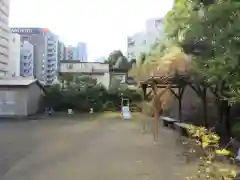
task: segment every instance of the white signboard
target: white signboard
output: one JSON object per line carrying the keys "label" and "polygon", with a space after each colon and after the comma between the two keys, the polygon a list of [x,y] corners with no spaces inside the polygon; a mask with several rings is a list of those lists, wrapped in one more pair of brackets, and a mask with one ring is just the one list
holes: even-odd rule
{"label": "white signboard", "polygon": [[123,118],[126,119],[131,119],[131,114],[129,106],[123,106],[122,109]]}

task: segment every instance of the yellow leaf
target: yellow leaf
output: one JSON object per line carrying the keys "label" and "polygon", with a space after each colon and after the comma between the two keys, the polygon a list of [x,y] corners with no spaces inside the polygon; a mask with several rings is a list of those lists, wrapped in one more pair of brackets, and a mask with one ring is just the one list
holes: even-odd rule
{"label": "yellow leaf", "polygon": [[236,177],[237,176],[237,172],[235,170],[231,170],[230,174],[231,172],[231,176]]}
{"label": "yellow leaf", "polygon": [[203,142],[202,145],[203,148],[205,148],[210,144],[207,142]]}
{"label": "yellow leaf", "polygon": [[229,155],[231,152],[225,149],[220,149],[222,150],[216,150],[215,153],[219,155]]}

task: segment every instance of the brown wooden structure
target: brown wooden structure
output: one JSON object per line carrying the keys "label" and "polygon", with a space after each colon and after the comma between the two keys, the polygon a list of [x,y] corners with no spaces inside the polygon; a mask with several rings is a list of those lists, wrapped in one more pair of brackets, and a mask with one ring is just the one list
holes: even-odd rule
{"label": "brown wooden structure", "polygon": [[[201,99],[203,103],[204,117],[204,123],[206,127],[208,127],[207,114],[207,102],[206,91],[207,87],[206,84],[202,83],[196,83],[191,77],[191,76],[184,74],[177,74],[170,76],[153,76],[144,81],[141,82],[141,86],[143,90],[144,96],[144,100],[146,100],[150,94],[150,93],[146,94],[148,88],[151,88],[155,98],[157,95],[157,89],[159,88],[163,88],[170,91],[178,100],[179,108],[179,121],[182,122],[182,99],[184,91],[186,87],[186,86],[190,86],[197,94]],[[160,113],[160,109],[154,108],[154,139],[156,142],[158,135],[158,125]],[[172,88],[178,89],[178,93],[175,93],[175,92]],[[157,96],[161,97],[164,93],[165,91],[164,90],[162,93]]]}

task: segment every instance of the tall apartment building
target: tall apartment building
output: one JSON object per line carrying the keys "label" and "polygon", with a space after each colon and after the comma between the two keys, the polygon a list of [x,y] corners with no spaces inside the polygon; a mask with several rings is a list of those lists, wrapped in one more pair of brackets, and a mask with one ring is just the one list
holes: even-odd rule
{"label": "tall apartment building", "polygon": [[34,46],[30,43],[28,41],[24,41],[21,45],[20,58],[20,76],[25,77],[30,77],[34,76],[33,69],[34,71]]}
{"label": "tall apartment building", "polygon": [[45,74],[46,72],[46,78],[45,80],[46,84],[50,85],[57,79],[58,69],[58,36],[57,36],[49,31],[45,34],[47,34],[47,56],[46,69]]}
{"label": "tall apartment building", "polygon": [[8,76],[11,77],[16,77],[20,76],[20,60],[21,48],[21,44],[20,35],[16,34],[10,33],[9,44],[9,55],[8,72]]}
{"label": "tall apartment building", "polygon": [[2,78],[6,76],[9,68],[8,69],[9,53],[9,33],[10,35],[9,26],[9,0],[1,0],[0,3],[0,78]]}
{"label": "tall apartment building", "polygon": [[77,47],[77,59],[83,62],[86,62],[88,58],[87,53],[87,47],[86,43],[82,42],[80,42],[78,43],[76,49]]}
{"label": "tall apartment building", "polygon": [[145,30],[144,32],[136,33],[135,35],[131,36],[128,37],[127,42],[127,55],[129,60],[133,59],[137,59],[140,55],[141,53],[148,52],[152,46],[153,46],[157,39],[162,40],[160,39],[164,38],[164,31],[163,22],[161,18],[153,18],[147,20],[145,26]]}
{"label": "tall apartment building", "polygon": [[55,79],[56,79],[57,75],[58,55],[57,57],[58,45],[58,37],[49,30],[50,29],[44,28],[11,28],[12,33],[16,33],[21,35],[21,41],[29,41],[34,47],[34,64],[33,73],[34,77],[47,84],[52,84]]}

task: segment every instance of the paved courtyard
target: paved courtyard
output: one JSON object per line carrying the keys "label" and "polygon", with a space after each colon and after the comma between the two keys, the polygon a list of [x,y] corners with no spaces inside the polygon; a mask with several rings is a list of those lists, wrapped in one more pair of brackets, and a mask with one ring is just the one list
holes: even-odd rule
{"label": "paved courtyard", "polygon": [[85,117],[73,118],[50,119],[15,122],[0,122],[0,179],[3,180],[139,180],[143,179],[156,180],[173,180],[177,178],[179,180],[184,179],[183,171],[181,163],[177,154],[180,150],[176,143],[176,137],[172,131],[164,129],[160,129],[159,138],[159,144],[154,144],[151,133],[141,134],[141,123],[137,120],[144,117],[140,116],[132,121],[124,121],[118,117],[109,117],[93,118],[90,120],[84,120]]}

